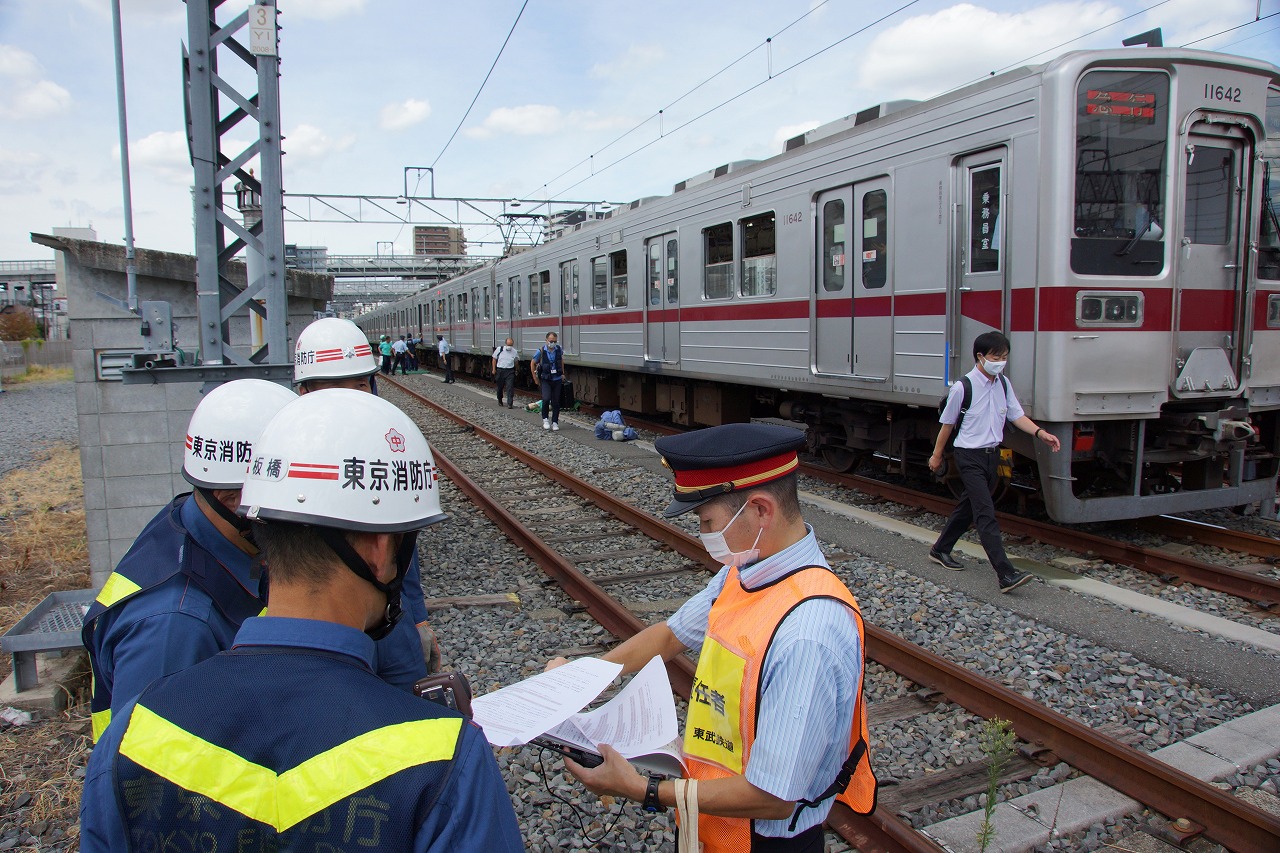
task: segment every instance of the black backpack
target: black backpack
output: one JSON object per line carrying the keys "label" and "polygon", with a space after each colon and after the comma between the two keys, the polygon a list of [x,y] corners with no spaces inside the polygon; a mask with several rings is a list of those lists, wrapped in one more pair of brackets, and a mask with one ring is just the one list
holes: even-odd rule
{"label": "black backpack", "polygon": [[[972,383],[966,373],[960,380],[963,389],[963,393],[960,411],[953,429],[946,445],[947,449],[951,449],[961,429],[967,411],[972,401]],[[940,416],[946,406],[950,392],[941,398],[938,407]],[[1000,378],[1007,401],[1008,393],[1008,386],[1007,379],[1002,372]]]}

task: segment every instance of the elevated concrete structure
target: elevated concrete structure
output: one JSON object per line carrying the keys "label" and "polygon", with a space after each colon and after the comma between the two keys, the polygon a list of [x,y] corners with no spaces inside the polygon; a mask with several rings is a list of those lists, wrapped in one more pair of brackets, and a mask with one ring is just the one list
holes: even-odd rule
{"label": "elevated concrete structure", "polygon": [[[89,556],[94,587],[100,587],[147,521],[177,493],[191,490],[180,474],[186,426],[203,390],[198,383],[165,383],[153,385],[124,385],[117,371],[133,352],[141,352],[140,319],[95,294],[123,300],[127,293],[123,246],[33,233],[32,241],[58,251],[66,279],[59,284],[68,295]],[[179,347],[193,357],[200,338],[197,322],[194,256],[140,249],[136,253],[139,299],[171,302]],[[332,276],[289,270],[287,280],[289,343],[325,306],[332,294]],[[232,319],[233,340],[249,340],[247,310]],[[233,264],[227,274],[232,284],[243,289],[247,280],[244,264]]]}

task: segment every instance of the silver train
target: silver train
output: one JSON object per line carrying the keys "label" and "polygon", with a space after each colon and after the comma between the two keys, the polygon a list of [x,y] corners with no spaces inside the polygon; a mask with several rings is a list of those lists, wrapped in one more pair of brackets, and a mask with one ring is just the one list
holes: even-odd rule
{"label": "silver train", "polygon": [[971,341],[984,330],[1003,330],[1013,341],[1009,375],[1029,414],[1061,439],[1064,451],[1054,455],[1015,429],[1006,433],[1017,479],[1038,486],[1050,516],[1065,523],[1124,518],[1274,499],[1280,433],[1280,69],[1264,62],[1205,52],[1161,48],[1069,53],[1047,64],[1013,71],[927,101],[885,103],[795,137],[772,159],[731,163],[679,183],[669,196],[642,198],[598,220],[563,225],[544,243],[357,318],[368,334],[446,335],[461,358],[483,369],[495,343],[510,334],[527,358],[552,329],[559,333],[579,398],[604,406],[669,415],[677,423],[710,425],[757,416],[785,417],[807,425],[812,450],[837,469],[848,469],[870,453],[923,467],[937,428],[937,404],[949,385],[971,367]]}

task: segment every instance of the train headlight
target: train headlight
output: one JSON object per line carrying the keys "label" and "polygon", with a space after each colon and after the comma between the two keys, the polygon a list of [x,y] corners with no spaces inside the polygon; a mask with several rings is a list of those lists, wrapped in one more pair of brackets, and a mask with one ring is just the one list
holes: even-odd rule
{"label": "train headlight", "polygon": [[1141,326],[1143,317],[1143,294],[1139,292],[1080,292],[1077,297],[1076,321],[1079,327],[1113,326],[1132,327]]}

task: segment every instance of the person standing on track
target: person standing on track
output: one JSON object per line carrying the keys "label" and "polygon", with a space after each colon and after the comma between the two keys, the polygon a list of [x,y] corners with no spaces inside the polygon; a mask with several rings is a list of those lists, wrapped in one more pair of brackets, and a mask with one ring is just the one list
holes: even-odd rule
{"label": "person standing on track", "polygon": [[[394,689],[377,678],[371,665],[374,641],[396,622],[400,582],[420,529],[443,520],[430,447],[414,423],[393,405],[367,394],[338,389],[301,397],[282,409],[264,430],[243,491],[244,507],[271,562],[271,596],[266,615],[246,620],[229,650],[153,684],[121,710],[92,752],[81,807],[82,852],[156,850],[176,844],[203,850],[375,850],[387,853],[523,851],[519,828],[500,770],[481,730],[453,710]],[[315,475],[345,469],[350,458],[398,458],[402,453],[420,472],[380,493],[380,502],[347,488],[348,477]]]}
{"label": "person standing on track", "polygon": [[[797,450],[805,445],[804,433],[784,427],[753,423],[725,425],[658,439],[654,445],[675,475],[675,495],[663,514],[669,518],[691,511],[697,513],[702,544],[724,566],[711,582],[666,621],[651,626],[602,656],[634,673],[655,656],[668,661],[690,648],[701,648],[684,729],[684,750],[699,812],[699,836],[704,853],[745,853],[757,849],[786,853],[822,853],[824,822],[836,797],[862,815],[874,810],[876,784],[869,757],[863,684],[864,634],[858,605],[845,585],[827,566],[813,531],[801,518],[796,486]],[[601,744],[604,763],[590,770],[566,758],[566,767],[593,792],[639,800],[649,812],[677,805],[677,782],[642,777],[612,746]]]}
{"label": "person standing on track", "polygon": [[179,495],[147,524],[104,584],[83,620],[82,641],[89,653],[93,679],[90,704],[92,737],[97,741],[114,714],[155,679],[176,672],[229,648],[243,620],[263,610],[265,593],[258,548],[249,533],[250,525],[235,514],[254,444],[268,421],[297,395],[273,383],[253,378],[224,383],[208,393],[195,409],[187,426],[182,474],[195,491]]}
{"label": "person standing on track", "polygon": [[448,341],[444,339],[443,335],[437,335],[437,347],[441,368],[444,373],[443,383],[454,383],[455,381],[451,360],[451,356],[452,348]]}
{"label": "person standing on track", "polygon": [[563,348],[558,345],[556,332],[548,332],[545,338],[546,342],[535,354],[530,363],[532,380],[540,385],[542,398],[541,410],[544,430],[560,431],[558,422],[565,376],[563,358]]}
{"label": "person standing on track", "polygon": [[513,408],[513,402],[516,364],[520,358],[512,337],[507,337],[503,345],[495,349],[492,356],[495,376],[496,393],[498,402],[502,406],[505,392],[506,408]]}
{"label": "person standing on track", "polygon": [[[321,318],[309,324],[298,337],[295,349],[294,381],[300,395],[333,388],[344,388],[376,394],[376,389],[370,385],[379,369],[364,334],[352,321],[339,318]],[[429,624],[421,582],[418,555],[414,552],[403,583],[404,608],[409,619],[403,620],[390,635],[375,645],[375,671],[387,682],[407,690],[417,681],[440,668],[440,652],[436,638]]]}
{"label": "person standing on track", "polygon": [[1059,439],[1039,426],[1025,414],[1010,383],[1004,375],[1011,344],[1003,334],[993,331],[978,336],[973,343],[975,366],[962,380],[953,383],[939,419],[942,425],[928,464],[934,473],[942,471],[944,450],[953,431],[957,432],[953,454],[963,486],[963,493],[929,554],[930,560],[956,572],[965,567],[952,553],[955,544],[971,525],[976,527],[982,545],[997,575],[1000,592],[1007,593],[1028,582],[1033,576],[1015,569],[1005,553],[992,499],[992,490],[997,482],[1001,446],[1006,421],[1043,441],[1056,453],[1061,448]]}
{"label": "person standing on track", "polygon": [[405,336],[401,335],[398,340],[392,344],[393,358],[392,375],[394,375],[398,366],[402,375],[407,375],[408,369],[408,346],[405,340]]}

